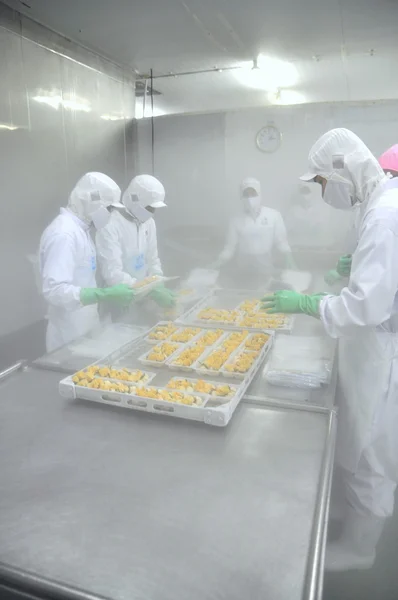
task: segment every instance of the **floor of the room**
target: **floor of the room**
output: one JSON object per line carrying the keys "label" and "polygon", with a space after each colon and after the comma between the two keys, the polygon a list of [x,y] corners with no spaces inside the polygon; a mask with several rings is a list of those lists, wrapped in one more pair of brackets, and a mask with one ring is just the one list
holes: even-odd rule
{"label": "floor of the room", "polygon": [[[323,600],[398,600],[398,508],[394,516],[390,519],[379,544],[376,562],[372,569],[365,571],[352,571],[345,573],[333,574],[325,573]],[[45,353],[45,337],[46,321],[40,321],[20,332],[0,338],[0,370],[4,369],[20,359],[32,360]],[[338,530],[333,524],[328,533],[333,540],[338,534]],[[398,507],[398,494],[395,502]]]}
{"label": "floor of the room", "polygon": [[[388,521],[378,547],[376,562],[373,568],[365,571],[351,571],[344,573],[325,573],[323,600],[398,600],[398,515],[398,508],[393,517]],[[338,532],[332,524],[330,533],[333,540]],[[396,495],[396,506],[398,506],[398,495]]]}

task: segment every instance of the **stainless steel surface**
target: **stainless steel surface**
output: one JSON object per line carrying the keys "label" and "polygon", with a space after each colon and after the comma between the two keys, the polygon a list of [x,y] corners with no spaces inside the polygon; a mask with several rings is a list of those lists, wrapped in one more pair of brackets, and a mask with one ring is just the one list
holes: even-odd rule
{"label": "stainless steel surface", "polygon": [[312,531],[323,524],[315,522],[321,484],[330,466],[323,463],[330,439],[328,411],[320,409],[312,411],[241,404],[229,426],[222,430],[84,403],[65,401],[57,395],[58,374],[49,372],[29,370],[1,384],[0,421],[2,425],[0,440],[0,474],[2,485],[0,500],[0,560],[39,575],[116,599],[146,598],[151,600],[225,598],[231,600],[244,598],[282,600],[302,600],[307,570],[307,556],[311,553]]}
{"label": "stainless steel surface", "polygon": [[41,577],[34,573],[24,571],[0,562],[0,594],[3,588],[1,586],[6,585],[8,589],[16,590],[21,593],[37,594],[37,597],[51,598],[51,600],[111,600],[102,596],[94,595],[88,592],[71,587],[61,582],[57,582]]}
{"label": "stainless steel surface", "polygon": [[26,363],[26,361],[22,360],[9,367],[0,372],[0,381],[6,378],[23,367]]}
{"label": "stainless steel surface", "polygon": [[90,170],[102,171],[114,178],[121,187],[130,179],[134,170],[133,136],[134,96],[134,78],[131,71],[124,71],[112,63],[13,11],[0,2],[0,76],[2,81],[0,96],[0,150],[2,158],[2,200],[0,209],[3,226],[0,241],[0,255],[2,259],[2,290],[0,318],[0,333],[4,335],[44,318],[45,309],[43,299],[37,292],[34,270],[27,256],[37,254],[41,233],[58,212],[60,207],[66,205],[68,196],[77,179]]}
{"label": "stainless steel surface", "polygon": [[[297,388],[279,387],[268,384],[262,376],[263,369],[260,369],[247,391],[245,395],[245,400],[249,401],[260,400],[267,401],[271,398],[295,403],[299,405],[306,404],[331,408],[334,406],[335,402],[337,379],[337,343],[336,345],[335,356],[332,374],[330,384],[317,390],[302,390]],[[296,315],[292,331],[292,335],[305,336],[326,336],[324,328],[320,320],[306,315]],[[323,274],[318,272],[312,272],[313,279],[310,292],[320,292],[328,287],[323,280]]]}
{"label": "stainless steel surface", "polygon": [[73,373],[88,366],[116,350],[128,342],[135,339],[143,334],[147,329],[143,327],[118,323],[102,325],[95,330],[63,347],[44,355],[33,362],[34,366],[40,368],[54,370],[66,373]]}

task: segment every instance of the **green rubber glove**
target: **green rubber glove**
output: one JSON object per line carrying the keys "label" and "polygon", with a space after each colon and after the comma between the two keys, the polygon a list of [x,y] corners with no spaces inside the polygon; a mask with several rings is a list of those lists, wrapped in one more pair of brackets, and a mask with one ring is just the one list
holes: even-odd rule
{"label": "green rubber glove", "polygon": [[172,307],[176,305],[176,294],[172,291],[167,288],[163,285],[159,285],[148,294],[159,306],[164,308],[168,308]]}
{"label": "green rubber glove", "polygon": [[285,255],[285,268],[291,270],[297,270],[297,266],[294,260],[292,253],[291,254],[290,252]]}
{"label": "green rubber glove", "polygon": [[351,254],[347,254],[347,255],[342,256],[338,261],[336,269],[339,275],[343,277],[347,277],[350,275],[352,259],[352,255]]}
{"label": "green rubber glove", "polygon": [[128,306],[133,301],[136,292],[126,284],[121,284],[106,288],[81,288],[80,295],[80,299],[83,305],[89,305],[108,301],[124,306]]}
{"label": "green rubber glove", "polygon": [[307,295],[292,291],[286,290],[282,290],[269,295],[264,296],[261,301],[262,301],[261,309],[265,310],[269,313],[302,313],[319,318],[319,304],[324,295],[323,293]]}
{"label": "green rubber glove", "polygon": [[342,278],[336,269],[331,269],[333,270],[328,271],[324,277],[324,281],[329,285],[331,286],[335,284],[341,280]]}

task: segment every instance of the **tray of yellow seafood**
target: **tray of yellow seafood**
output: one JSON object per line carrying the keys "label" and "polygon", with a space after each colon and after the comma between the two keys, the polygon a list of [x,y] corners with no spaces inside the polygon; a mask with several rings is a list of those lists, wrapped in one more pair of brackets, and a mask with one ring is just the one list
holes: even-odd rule
{"label": "tray of yellow seafood", "polygon": [[[70,376],[62,380],[59,385],[60,394],[64,397],[71,398],[78,398],[92,400],[97,400],[102,397],[101,401],[114,404],[122,395],[129,394],[138,387],[150,383],[157,374],[139,369],[116,369],[100,365],[93,365]],[[112,399],[107,398],[108,393],[112,393]]]}
{"label": "tray of yellow seafood", "polygon": [[[273,334],[263,332],[250,334],[247,330],[237,332],[232,332],[226,335],[215,348],[211,348],[195,365],[196,372],[200,375],[219,374],[233,378],[244,379],[253,373],[261,363],[271,347],[273,340]],[[231,365],[235,365],[235,361],[237,356],[241,357],[237,366],[231,369]]]}
{"label": "tray of yellow seafood", "polygon": [[[248,330],[227,331],[220,328],[203,328],[191,326],[177,326],[173,323],[161,322],[138,338],[126,344],[94,364],[62,380],[59,385],[60,395],[72,400],[81,399],[113,406],[198,421],[217,426],[227,425],[261,363],[265,347],[271,343],[273,335],[262,332],[253,333]],[[239,367],[238,374],[234,368],[230,373],[224,371],[239,352],[256,354],[246,373]],[[158,337],[155,344],[149,338],[151,331]],[[176,333],[177,339],[190,341],[171,341]]]}
{"label": "tray of yellow seafood", "polygon": [[184,377],[186,378],[175,376],[169,380],[165,387],[168,389],[182,391],[192,394],[192,393],[196,394],[209,396],[223,402],[229,402],[231,399],[238,391],[238,386],[225,383],[210,381],[203,379]]}
{"label": "tray of yellow seafood", "polygon": [[166,361],[172,357],[176,352],[183,348],[182,344],[175,343],[169,342],[162,342],[157,345],[152,347],[146,352],[137,358],[141,364],[159,367],[159,366],[166,365]]}
{"label": "tray of yellow seafood", "polygon": [[216,326],[226,330],[238,330],[245,329],[254,331],[261,330],[287,332],[291,332],[294,322],[294,315],[280,314],[270,314],[261,309],[261,298],[245,298],[241,292],[234,290],[212,290],[212,291],[188,311],[179,317],[176,322],[181,325],[192,326],[198,325],[203,327]]}

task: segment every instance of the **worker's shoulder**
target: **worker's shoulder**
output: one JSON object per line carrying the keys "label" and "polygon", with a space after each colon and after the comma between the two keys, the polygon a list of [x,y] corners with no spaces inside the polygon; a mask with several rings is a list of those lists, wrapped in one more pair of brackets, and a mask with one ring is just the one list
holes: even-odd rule
{"label": "worker's shoulder", "polygon": [[73,221],[73,219],[65,218],[64,214],[59,214],[47,227],[42,234],[41,245],[55,241],[60,241],[64,240],[66,244],[70,240],[75,240],[78,234],[82,231],[78,224]]}
{"label": "worker's shoulder", "polygon": [[393,187],[386,190],[380,197],[375,205],[370,208],[365,217],[365,221],[367,225],[373,224],[393,231],[398,236],[398,187]]}

